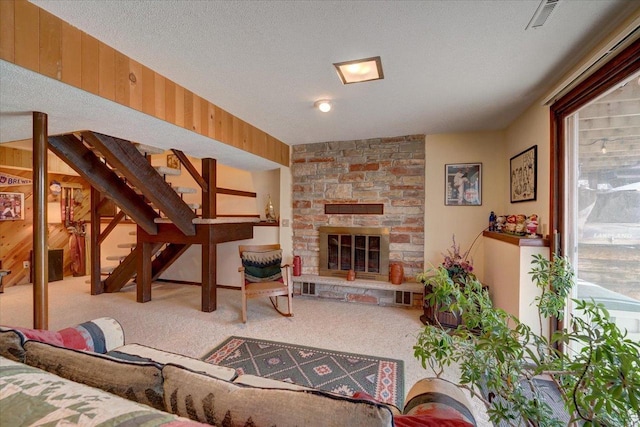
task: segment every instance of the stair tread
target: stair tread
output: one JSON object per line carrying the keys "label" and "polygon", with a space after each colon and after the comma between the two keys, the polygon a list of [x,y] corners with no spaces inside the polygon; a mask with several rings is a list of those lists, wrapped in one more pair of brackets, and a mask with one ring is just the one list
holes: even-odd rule
{"label": "stair tread", "polygon": [[147,145],[138,143],[134,143],[135,147],[142,153],[151,154],[161,154],[165,152],[165,150],[160,148]]}
{"label": "stair tread", "polygon": [[[224,217],[222,218],[194,218],[192,221],[193,224],[213,224],[236,223],[259,223],[261,219],[254,217]],[[155,218],[154,221],[156,223],[162,223],[169,224],[174,223],[168,218]]]}
{"label": "stair tread", "polygon": [[208,224],[231,223],[255,223],[260,222],[260,218],[250,217],[224,217],[222,218],[217,218],[213,219],[209,218],[194,218],[192,221],[193,224]]}
{"label": "stair tread", "polygon": [[133,248],[137,245],[136,244],[135,242],[131,243],[123,243],[117,244],[117,247],[120,248]]}
{"label": "stair tread", "polygon": [[111,261],[113,260],[120,261],[126,258],[126,256],[120,255],[109,255],[111,256],[106,256],[106,259]]}
{"label": "stair tread", "polygon": [[185,194],[193,194],[197,193],[197,190],[194,188],[179,186],[174,186],[176,187],[171,187],[173,188],[175,192]]}
{"label": "stair tread", "polygon": [[171,168],[164,166],[154,166],[154,168],[158,173],[162,175],[175,176],[181,175],[181,170],[179,169]]}
{"label": "stair tread", "polygon": [[113,272],[117,266],[102,266],[100,270],[102,274],[109,274]]}
{"label": "stair tread", "polygon": [[188,203],[187,206],[192,209],[199,209],[201,208],[201,204],[197,203]]}

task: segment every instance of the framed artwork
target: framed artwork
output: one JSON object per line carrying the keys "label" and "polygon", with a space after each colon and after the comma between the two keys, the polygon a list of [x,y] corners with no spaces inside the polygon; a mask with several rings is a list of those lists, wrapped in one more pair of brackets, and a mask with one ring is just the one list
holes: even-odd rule
{"label": "framed artwork", "polygon": [[24,193],[4,192],[0,192],[0,220],[24,220]]}
{"label": "framed artwork", "polygon": [[463,163],[459,164],[445,164],[445,206],[480,206],[482,202],[482,163]]}
{"label": "framed artwork", "polygon": [[537,144],[510,158],[510,199],[511,203],[530,201],[535,201],[537,196]]}
{"label": "framed artwork", "polygon": [[168,154],[167,157],[167,167],[174,169],[181,169],[181,163],[177,156],[174,154]]}

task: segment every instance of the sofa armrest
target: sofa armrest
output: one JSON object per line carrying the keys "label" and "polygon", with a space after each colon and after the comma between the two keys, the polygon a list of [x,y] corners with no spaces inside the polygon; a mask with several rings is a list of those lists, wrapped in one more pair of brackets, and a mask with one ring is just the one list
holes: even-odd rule
{"label": "sofa armrest", "polygon": [[104,317],[82,323],[78,325],[57,331],[53,331],[16,327],[2,327],[0,330],[5,331],[13,331],[20,340],[20,347],[28,340],[31,340],[53,344],[58,346],[80,350],[91,351],[98,353],[105,353],[124,344],[124,332],[120,323],[115,319],[108,317]]}

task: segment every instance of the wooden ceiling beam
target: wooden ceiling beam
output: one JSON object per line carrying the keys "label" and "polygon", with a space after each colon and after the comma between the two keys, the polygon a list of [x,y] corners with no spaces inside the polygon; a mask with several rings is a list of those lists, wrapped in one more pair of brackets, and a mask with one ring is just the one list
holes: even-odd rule
{"label": "wooden ceiling beam", "polygon": [[632,127],[640,127],[640,114],[637,114],[620,117],[594,118],[591,119],[579,118],[579,131],[595,130]]}
{"label": "wooden ceiling beam", "polygon": [[635,140],[640,137],[640,127],[636,127],[632,128],[612,129],[601,130],[583,131],[579,131],[579,138],[581,143],[585,143],[589,141],[595,141],[601,139],[616,140],[620,139]]}
{"label": "wooden ceiling beam", "polygon": [[620,102],[611,102],[599,104],[595,103],[585,107],[580,110],[579,113],[581,119],[614,117],[636,115],[638,114],[638,101],[622,101]]}

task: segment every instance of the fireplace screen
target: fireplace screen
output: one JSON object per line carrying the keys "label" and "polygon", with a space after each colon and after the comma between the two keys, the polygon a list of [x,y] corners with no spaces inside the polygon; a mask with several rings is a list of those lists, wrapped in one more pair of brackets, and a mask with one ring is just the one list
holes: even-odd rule
{"label": "fireplace screen", "polygon": [[338,276],[345,276],[348,271],[352,269],[357,272],[358,278],[388,281],[389,238],[388,229],[384,228],[358,227],[320,227],[320,266],[319,271],[321,275]]}

